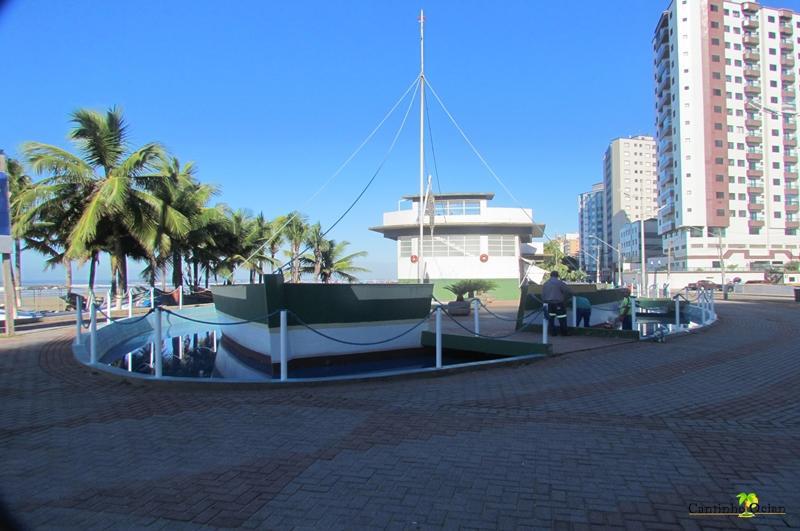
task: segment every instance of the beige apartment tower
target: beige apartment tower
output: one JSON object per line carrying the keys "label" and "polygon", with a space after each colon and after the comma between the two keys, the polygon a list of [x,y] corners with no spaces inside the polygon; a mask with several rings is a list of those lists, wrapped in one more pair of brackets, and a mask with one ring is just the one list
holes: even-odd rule
{"label": "beige apartment tower", "polygon": [[797,98],[800,55],[800,16],[791,10],[766,7],[753,2],[713,0],[673,0],[658,22],[653,39],[656,123],[658,148],[659,231],[665,251],[670,250],[673,270],[718,269],[765,269],[798,259],[799,228],[798,205]]}
{"label": "beige apartment tower", "polygon": [[[606,151],[603,164],[604,183],[604,239],[613,249],[618,249],[620,238],[620,232],[624,226],[632,221],[655,217],[658,207],[656,142],[652,136],[636,136],[626,138],[619,138],[612,141]],[[601,261],[604,270],[608,272],[616,270],[617,253],[611,250],[608,246],[601,245]]]}

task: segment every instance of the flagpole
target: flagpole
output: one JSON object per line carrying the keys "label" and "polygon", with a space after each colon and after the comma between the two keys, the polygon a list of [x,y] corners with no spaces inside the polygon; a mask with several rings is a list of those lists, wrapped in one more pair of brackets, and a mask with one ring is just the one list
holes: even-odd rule
{"label": "flagpole", "polygon": [[423,201],[424,185],[424,110],[425,106],[424,53],[424,13],[421,8],[419,17],[420,31],[420,73],[419,78],[420,100],[420,133],[419,200],[418,206],[419,222],[419,238],[418,261],[417,265],[418,269],[418,280],[420,283],[424,282],[424,248],[423,244],[424,232],[423,227],[425,214]]}

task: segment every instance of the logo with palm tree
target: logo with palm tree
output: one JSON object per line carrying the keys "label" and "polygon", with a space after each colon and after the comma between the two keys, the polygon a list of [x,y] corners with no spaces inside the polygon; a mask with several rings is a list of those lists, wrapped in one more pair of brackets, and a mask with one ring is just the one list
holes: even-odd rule
{"label": "logo with palm tree", "polygon": [[751,518],[755,516],[753,509],[758,510],[758,503],[759,501],[756,493],[752,492],[749,493],[741,492],[736,496],[738,501],[743,510],[738,516],[741,518]]}

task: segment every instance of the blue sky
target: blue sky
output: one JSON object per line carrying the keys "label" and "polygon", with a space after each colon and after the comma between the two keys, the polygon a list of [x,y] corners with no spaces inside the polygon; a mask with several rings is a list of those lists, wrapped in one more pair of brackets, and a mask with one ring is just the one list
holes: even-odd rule
{"label": "blue sky", "polygon": [[[0,146],[13,157],[22,141],[34,140],[67,146],[68,114],[79,107],[123,107],[136,145],[157,139],[182,160],[195,160],[201,180],[221,186],[220,201],[272,217],[298,208],[328,227],[374,172],[403,115],[398,111],[359,157],[313,202],[306,201],[372,129],[419,72],[417,11],[426,10],[426,75],[481,152],[524,206],[533,208],[536,220],[547,224],[549,234],[577,230],[576,195],[601,179],[602,152],[613,137],[653,133],[651,35],[665,1],[571,2],[567,8],[559,2],[503,1],[351,2],[161,2],[11,1],[0,12],[0,39],[5,77],[0,93]],[[371,278],[394,277],[393,245],[366,228],[380,223],[382,212],[396,208],[398,198],[418,188],[418,118],[415,110],[388,162],[370,191],[330,236],[370,253],[364,264],[373,270]],[[428,99],[441,186],[446,191],[496,191],[495,207],[515,205],[472,154],[432,98]],[[28,279],[61,278],[61,272],[41,273],[41,259],[28,255],[24,274]]]}

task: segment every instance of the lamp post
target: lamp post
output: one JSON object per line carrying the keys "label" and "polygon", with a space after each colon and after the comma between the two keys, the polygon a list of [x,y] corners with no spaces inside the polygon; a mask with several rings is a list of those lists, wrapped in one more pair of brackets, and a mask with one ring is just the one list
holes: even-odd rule
{"label": "lamp post", "polygon": [[[618,261],[617,259],[618,265],[618,284],[621,285],[622,283],[622,255],[619,246],[616,248],[609,244],[609,243],[594,235],[590,235],[590,237],[596,239],[600,243],[605,245],[617,253]],[[599,244],[598,247],[599,250]]]}

